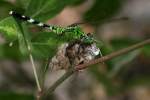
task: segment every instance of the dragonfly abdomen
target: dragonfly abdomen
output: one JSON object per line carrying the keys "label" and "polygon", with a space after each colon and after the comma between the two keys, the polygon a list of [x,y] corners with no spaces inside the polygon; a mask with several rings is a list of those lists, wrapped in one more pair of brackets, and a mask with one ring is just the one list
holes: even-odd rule
{"label": "dragonfly abdomen", "polygon": [[14,11],[10,11],[9,14],[16,18],[21,19],[19,20],[25,21],[32,24],[36,25],[40,27],[47,28],[53,31],[54,30],[56,29],[55,26],[46,24],[36,20],[27,16],[23,15],[20,14]]}

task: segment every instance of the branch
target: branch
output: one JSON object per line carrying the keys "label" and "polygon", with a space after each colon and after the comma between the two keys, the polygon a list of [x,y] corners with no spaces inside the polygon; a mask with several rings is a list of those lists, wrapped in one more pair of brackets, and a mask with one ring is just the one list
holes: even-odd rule
{"label": "branch", "polygon": [[49,88],[48,89],[46,92],[45,90],[41,97],[42,99],[40,100],[42,100],[48,96],[48,94],[52,94],[53,92],[53,90],[54,92],[56,88],[63,82],[72,75],[75,71],[75,69],[73,67],[71,68],[62,76]]}
{"label": "branch", "polygon": [[68,78],[74,73],[80,70],[82,70],[86,68],[88,68],[88,66],[95,64],[104,62],[116,57],[120,56],[124,54],[137,49],[144,46],[144,45],[149,44],[150,44],[150,39],[148,39],[144,41],[128,47],[112,53],[97,59],[93,60],[88,63],[83,64],[79,65],[77,65],[77,66],[73,68],[68,71],[54,83],[46,92],[42,95],[43,97],[49,95],[47,94],[51,94],[62,82]]}
{"label": "branch", "polygon": [[97,59],[93,60],[88,63],[83,64],[76,66],[76,68],[74,69],[78,70],[76,71],[84,69],[91,65],[104,62],[109,60],[118,56],[120,56],[124,54],[137,49],[144,46],[144,45],[149,44],[150,44],[150,39],[148,39],[144,41],[136,44],[128,47],[120,50],[107,55]]}

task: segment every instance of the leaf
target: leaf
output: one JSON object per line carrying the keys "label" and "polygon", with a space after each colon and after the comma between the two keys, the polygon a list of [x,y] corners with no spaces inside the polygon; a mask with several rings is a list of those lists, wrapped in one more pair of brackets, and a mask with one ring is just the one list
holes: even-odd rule
{"label": "leaf", "polygon": [[143,41],[135,38],[125,37],[123,38],[113,38],[111,41],[111,45],[115,48],[113,49],[118,50],[122,48],[127,47],[133,44],[135,44],[140,41]]}
{"label": "leaf", "polygon": [[106,90],[108,95],[112,95],[119,91],[119,86],[114,85],[113,81],[108,77],[106,77],[108,76],[102,73],[101,72],[98,67],[101,67],[98,65],[93,66],[95,67],[90,67],[90,71],[91,73],[94,77],[95,78],[102,84],[103,84]]}
{"label": "leaf", "polygon": [[9,91],[10,92],[5,91],[7,92],[1,91],[0,94],[0,99],[3,100],[34,100],[35,99],[33,95],[34,94],[25,94],[17,93]]}
{"label": "leaf", "polygon": [[1,11],[0,16],[0,20],[4,18],[9,16],[8,12],[13,8],[15,8],[14,5],[9,2],[1,0],[0,1],[0,13]]}
{"label": "leaf", "polygon": [[[145,61],[147,61],[143,63],[142,61],[137,59],[137,60],[130,64],[128,64],[128,66],[123,68],[120,72],[118,77],[120,78],[120,81],[122,81],[122,84],[125,89],[128,89],[134,86],[139,85],[149,85],[150,81],[150,77],[148,76],[150,76],[150,72],[149,61],[143,60]],[[147,59],[146,57],[145,59]]]}
{"label": "leaf", "polygon": [[121,0],[96,0],[94,4],[91,8],[92,9],[88,10],[84,16],[84,19],[90,23],[99,24],[100,24],[104,21],[112,17],[119,9],[121,5],[122,0],[121,2]]}
{"label": "leaf", "polygon": [[124,65],[128,65],[127,64],[132,62],[130,61],[132,61],[139,55],[140,51],[138,50],[134,51],[133,51],[125,55],[123,55],[119,57],[115,58],[111,60],[112,66],[112,70],[109,71],[108,76],[111,77],[115,77],[117,75],[119,75],[117,74],[121,71],[119,70],[122,70],[123,67],[127,67]]}
{"label": "leaf", "polygon": [[25,13],[26,15],[34,17],[34,18],[39,20],[41,21],[45,21],[53,17],[57,14],[64,9],[64,7],[72,3],[73,2],[78,1],[76,0],[62,0],[64,1],[56,0],[37,0],[39,1],[35,0],[31,0],[31,1]]}
{"label": "leaf", "polygon": [[[12,17],[8,17],[4,19],[5,20],[0,21],[0,31],[4,37],[9,41],[7,42],[11,42],[13,44],[12,46],[8,46],[8,45],[4,47],[2,51],[5,50],[6,47],[8,50],[6,50],[8,54],[8,56],[18,58],[16,59],[20,59],[17,57],[20,57],[20,54],[15,57],[15,53],[10,52],[13,54],[11,54],[9,53],[9,49],[13,51],[14,48],[17,49],[17,50],[15,51],[18,53],[20,53],[20,52],[17,52],[19,50],[18,49],[19,48],[22,54],[25,56],[26,56],[27,52],[27,51],[24,40],[23,35],[21,31],[21,29],[19,25],[16,20]],[[18,45],[15,40],[18,40],[19,44],[19,46]]]}
{"label": "leaf", "polygon": [[143,51],[144,55],[150,57],[150,51],[149,53],[150,49],[150,45],[146,45],[142,48],[142,53]]}
{"label": "leaf", "polygon": [[133,79],[125,80],[123,81],[123,85],[126,90],[136,86],[139,86],[144,85],[149,86],[150,82],[150,77],[145,75],[141,75],[141,76],[131,78]]}
{"label": "leaf", "polygon": [[17,5],[22,8],[24,9],[28,9],[27,8],[31,0],[16,0],[16,5]]}
{"label": "leaf", "polygon": [[[123,67],[126,67],[126,65],[135,59],[141,52],[141,50],[135,50],[137,51],[133,51],[128,53],[124,55],[122,55],[118,57],[114,58],[111,60],[106,62],[108,67],[108,71],[109,71],[107,75],[110,77],[114,77],[121,71]],[[137,43],[137,40],[132,39],[128,38],[122,38],[118,39],[113,39],[110,44],[106,44],[102,47],[102,51],[104,54],[105,55],[110,54],[108,53],[114,52],[123,48],[125,48],[133,44]]]}
{"label": "leaf", "polygon": [[35,56],[47,58],[50,56],[52,57],[56,52],[58,47],[59,46],[63,43],[65,43],[65,37],[61,36],[58,35],[52,32],[41,32],[43,33],[39,33],[36,37],[34,37],[31,42],[32,43],[32,47],[33,53]]}
{"label": "leaf", "polygon": [[22,54],[24,55],[28,55],[29,52],[27,48],[28,48],[27,45],[27,43],[30,47],[30,43],[31,39],[30,41],[31,35],[30,33],[30,36],[28,30],[27,32],[27,27],[25,23],[19,23],[18,21],[18,25],[21,31],[21,34],[18,35],[19,48]]}
{"label": "leaf", "polygon": [[8,17],[4,19],[5,20],[0,21],[0,32],[4,35],[2,36],[6,36],[4,37],[9,41],[13,41],[17,39],[18,35],[19,33],[20,35],[20,31],[16,22],[12,17]]}
{"label": "leaf", "polygon": [[23,59],[23,55],[22,57],[21,53],[18,48],[19,48],[18,44],[14,43],[10,48],[9,44],[6,44],[0,45],[0,59],[11,59],[19,61],[19,60]]}

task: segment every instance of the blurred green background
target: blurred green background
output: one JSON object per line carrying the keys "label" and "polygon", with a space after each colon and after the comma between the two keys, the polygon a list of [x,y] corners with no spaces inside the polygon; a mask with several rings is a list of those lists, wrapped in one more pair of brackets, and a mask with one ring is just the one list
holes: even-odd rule
{"label": "blurred green background", "polygon": [[[93,32],[98,41],[102,41],[101,48],[103,56],[112,52],[129,46],[136,43],[144,40],[150,38],[150,16],[149,12],[150,6],[150,1],[146,0],[0,0],[0,100],[33,100],[36,93],[36,86],[33,75],[30,62],[28,58],[28,53],[26,49],[24,41],[24,37],[20,32],[26,32],[25,36],[29,41],[29,43],[32,47],[32,53],[36,61],[36,65],[39,73],[44,69],[42,65],[47,57],[52,57],[56,54],[57,46],[63,42],[60,38],[42,29],[26,23],[23,24],[23,30],[18,26],[16,20],[8,14],[10,10],[14,10],[18,12],[32,17],[38,20],[52,24],[60,26],[66,26],[78,22],[85,22],[85,24],[81,26],[86,33]],[[103,64],[93,65],[95,66],[72,77],[61,85],[56,90],[53,95],[47,97],[47,100],[116,100],[149,100],[150,96],[150,51],[150,45],[147,46],[129,53],[113,59]],[[52,73],[48,72],[46,75],[45,87],[48,87],[57,77],[61,76],[63,72],[57,72]],[[37,42],[42,44],[33,44]]]}

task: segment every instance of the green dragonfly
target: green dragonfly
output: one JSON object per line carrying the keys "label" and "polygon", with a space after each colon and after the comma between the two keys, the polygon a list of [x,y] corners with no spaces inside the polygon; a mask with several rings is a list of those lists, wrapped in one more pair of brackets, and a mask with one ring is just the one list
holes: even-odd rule
{"label": "green dragonfly", "polygon": [[66,36],[68,41],[76,40],[80,40],[82,43],[91,44],[95,42],[96,42],[96,41],[89,32],[89,34],[87,34],[83,31],[82,31],[81,27],[80,27],[76,24],[71,25],[67,27],[62,27],[51,25],[46,24],[39,21],[33,19],[27,16],[23,15],[20,14],[14,11],[10,11],[9,14],[18,19],[25,21],[29,23],[34,24],[40,27],[42,27],[48,29],[53,32],[59,35],[65,35],[65,38]]}

